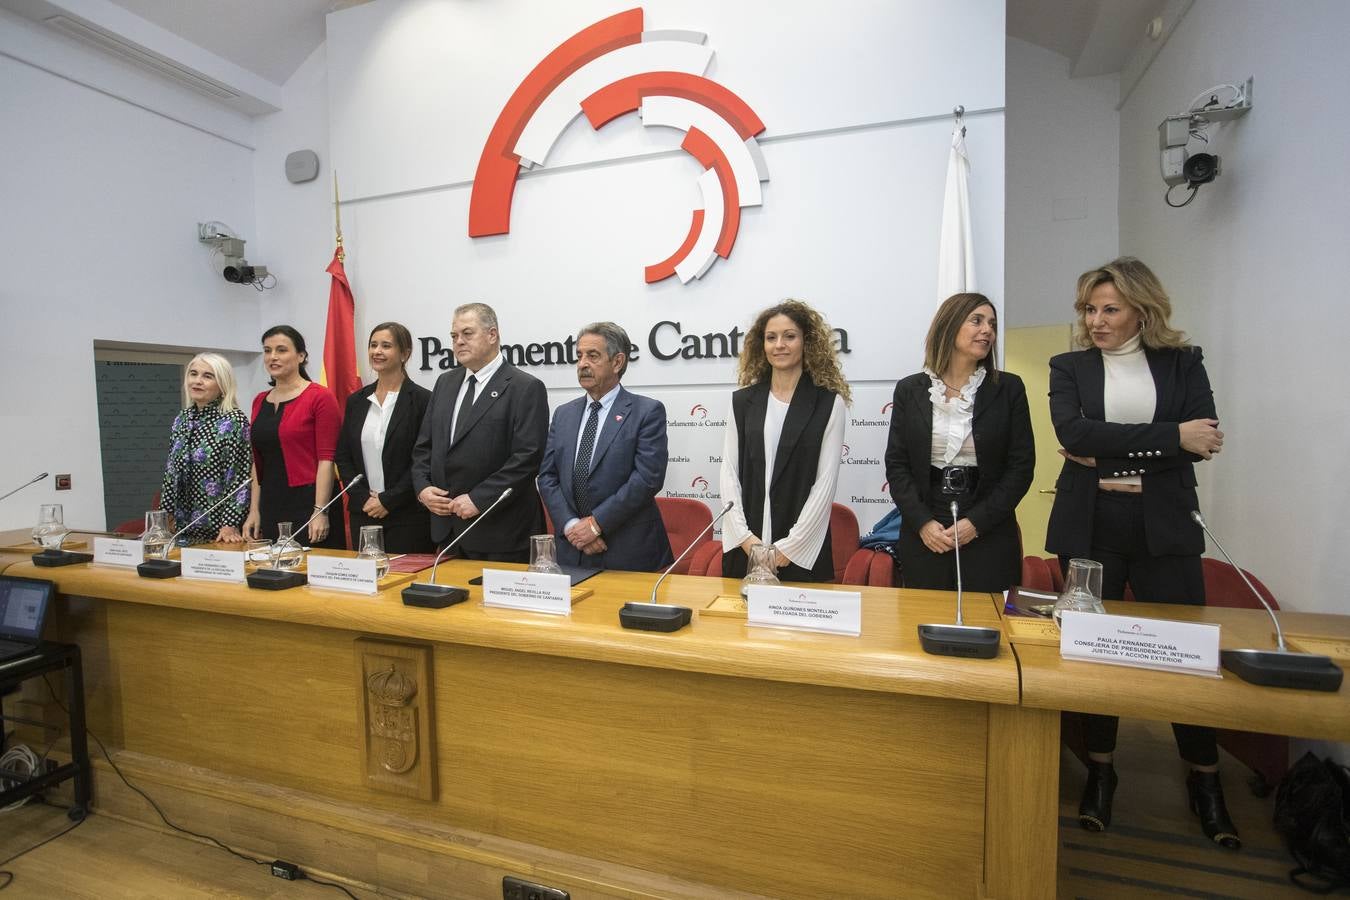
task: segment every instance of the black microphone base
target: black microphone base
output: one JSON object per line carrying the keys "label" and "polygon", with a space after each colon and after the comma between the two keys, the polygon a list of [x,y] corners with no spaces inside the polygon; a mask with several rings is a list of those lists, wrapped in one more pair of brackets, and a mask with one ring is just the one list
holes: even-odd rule
{"label": "black microphone base", "polygon": [[285,571],[273,569],[259,569],[246,576],[246,582],[250,588],[276,591],[300,586],[307,583],[307,577],[304,573],[296,571]]}
{"label": "black microphone base", "polygon": [[1221,650],[1221,664],[1244,681],[1263,686],[1331,692],[1337,692],[1342,684],[1343,672],[1330,658],[1322,655],[1272,650],[1249,649]]}
{"label": "black microphone base", "polygon": [[58,567],[89,562],[93,560],[93,554],[53,549],[45,549],[31,556],[33,563],[40,567]]}
{"label": "black microphone base", "polygon": [[987,659],[997,656],[1001,639],[1001,632],[994,628],[959,625],[922,624],[917,627],[920,643],[925,652],[934,655]]}
{"label": "black microphone base", "polygon": [[686,607],[644,602],[626,602],[620,611],[619,617],[621,625],[625,628],[668,633],[677,631],[689,624],[692,617],[692,608]]}
{"label": "black microphone base", "polygon": [[469,598],[469,592],[466,588],[426,583],[412,583],[401,592],[404,605],[432,609],[441,609],[464,602]]}
{"label": "black microphone base", "polygon": [[164,559],[151,559],[145,561],[137,566],[137,572],[142,577],[165,579],[181,576],[181,563],[177,561]]}

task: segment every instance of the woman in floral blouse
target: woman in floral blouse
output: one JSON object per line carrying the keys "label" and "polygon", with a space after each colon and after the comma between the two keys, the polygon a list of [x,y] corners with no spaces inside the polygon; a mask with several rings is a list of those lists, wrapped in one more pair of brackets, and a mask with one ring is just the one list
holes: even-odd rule
{"label": "woman in floral blouse", "polygon": [[229,362],[216,353],[202,353],[193,358],[184,371],[184,407],[171,426],[171,444],[162,489],[161,507],[169,512],[178,530],[221,501],[225,492],[238,485],[232,501],[225,502],[191,526],[184,536],[195,542],[209,541],[242,542],[241,529],[249,510],[249,477],[252,462],[248,418],[237,405],[235,377]]}

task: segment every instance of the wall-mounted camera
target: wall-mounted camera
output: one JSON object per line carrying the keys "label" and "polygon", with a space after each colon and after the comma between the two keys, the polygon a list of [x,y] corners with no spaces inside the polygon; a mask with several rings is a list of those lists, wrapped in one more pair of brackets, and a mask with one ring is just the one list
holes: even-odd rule
{"label": "wall-mounted camera", "polygon": [[269,273],[266,266],[251,265],[244,256],[245,239],[239,237],[223,223],[214,221],[198,224],[198,241],[213,247],[213,257],[218,254],[221,259],[221,274],[224,280],[232,284],[247,284],[260,291],[274,287],[277,279]]}
{"label": "wall-mounted camera", "polygon": [[[1159,124],[1159,140],[1161,175],[1168,187],[1164,197],[1168,205],[1178,208],[1189,204],[1200,187],[1215,180],[1222,172],[1220,156],[1210,152],[1189,153],[1188,147],[1193,139],[1208,146],[1209,140],[1208,128],[1213,122],[1234,119],[1251,110],[1253,81],[1250,77],[1243,86],[1220,85],[1203,92],[1194,99],[1188,112],[1167,117]],[[1191,191],[1184,201],[1175,204],[1170,197],[1172,189],[1185,184]],[[1227,104],[1219,102],[1219,94],[1229,90],[1233,96]]]}

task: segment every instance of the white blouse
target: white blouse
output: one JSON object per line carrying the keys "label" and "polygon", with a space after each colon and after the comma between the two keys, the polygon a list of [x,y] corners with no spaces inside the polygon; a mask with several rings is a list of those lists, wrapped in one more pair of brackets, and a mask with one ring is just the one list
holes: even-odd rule
{"label": "white blouse", "polygon": [[[1104,371],[1104,409],[1106,421],[1125,424],[1148,423],[1153,421],[1156,410],[1156,387],[1139,334],[1115,349],[1102,351]],[[1142,485],[1142,476],[1134,475],[1098,479],[1102,483]]]}
{"label": "white blouse", "polygon": [[933,408],[930,464],[935,467],[956,466],[976,466],[977,462],[973,436],[973,412],[975,397],[987,374],[987,370],[979,365],[961,389],[959,397],[946,399],[947,386],[940,377],[927,368],[923,370],[931,378],[930,393]]}
{"label": "white blouse", "polygon": [[772,534],[771,498],[769,490],[776,453],[789,404],[778,400],[770,393],[764,424],[765,482],[763,515],[757,529],[752,530],[747,523],[743,503],[739,467],[739,439],[733,410],[728,413],[720,473],[720,491],[722,502],[732,501],[735,505],[723,520],[722,540],[724,552],[739,547],[748,537],[757,536],[766,543],[770,543],[793,563],[809,570],[814,566],[824,544],[837,482],[845,430],[846,408],[842,399],[836,396],[825,430],[816,471],[816,479],[796,520],[786,535]]}
{"label": "white blouse", "polygon": [[385,484],[382,460],[382,455],[388,423],[398,398],[398,392],[393,391],[386,394],[383,405],[376,397],[376,392],[372,392],[369,397],[370,405],[361,432],[361,444],[364,469],[370,491],[377,494],[384,491]]}

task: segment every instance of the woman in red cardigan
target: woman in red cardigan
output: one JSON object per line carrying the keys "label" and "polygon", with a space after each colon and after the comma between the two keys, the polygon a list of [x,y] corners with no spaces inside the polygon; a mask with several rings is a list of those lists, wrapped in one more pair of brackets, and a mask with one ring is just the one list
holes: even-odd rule
{"label": "woman in red cardigan", "polygon": [[305,367],[308,357],[303,336],[290,325],[278,325],[263,333],[263,361],[270,377],[271,389],[255,396],[252,407],[253,486],[250,512],[244,524],[244,537],[276,539],[278,522],[290,522],[297,529],[314,515],[307,534],[297,535],[311,546],[343,547],[343,529],[331,529],[329,514],[314,514],[331,499],[334,485],[334,457],[342,415],[330,390],[310,381]]}

